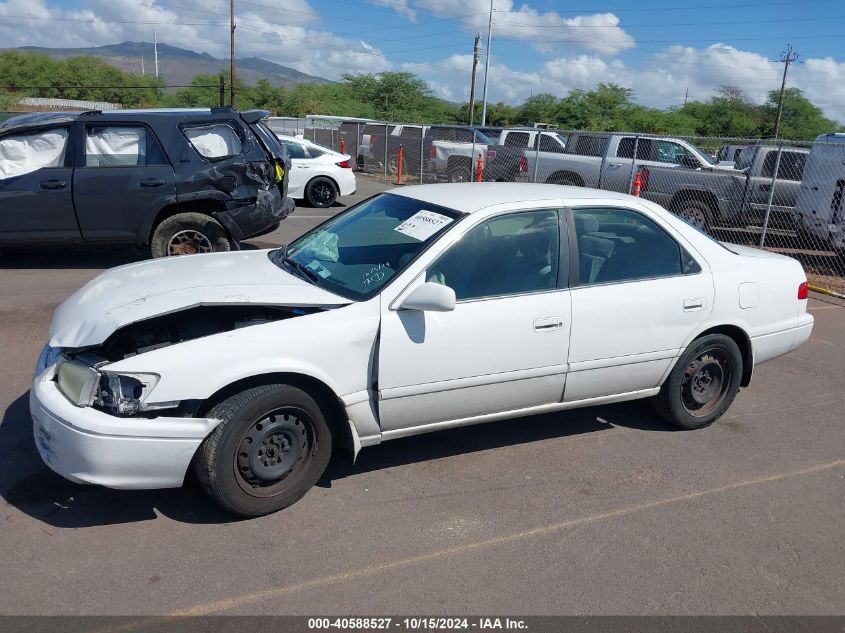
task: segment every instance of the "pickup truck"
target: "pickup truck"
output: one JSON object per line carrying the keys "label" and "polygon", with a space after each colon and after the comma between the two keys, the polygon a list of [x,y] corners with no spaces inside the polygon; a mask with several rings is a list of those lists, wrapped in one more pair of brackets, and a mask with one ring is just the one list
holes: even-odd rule
{"label": "pickup truck", "polygon": [[659,204],[676,213],[687,221],[702,229],[725,224],[732,226],[762,225],[770,196],[772,200],[769,224],[780,228],[795,229],[794,210],[808,153],[806,148],[789,148],[782,151],[772,193],[774,169],[777,163],[778,147],[755,145],[741,150],[733,169],[710,168],[698,170],[658,166],[642,168],[642,196]]}
{"label": "pickup truck", "polygon": [[501,145],[475,128],[465,127],[432,127],[425,138],[425,142],[430,144],[428,170],[437,179],[444,178],[452,182],[474,181],[479,158],[482,162],[483,181],[513,181],[518,176],[523,149]]}
{"label": "pickup truck", "polygon": [[[767,206],[777,152],[777,147],[754,145],[741,151],[734,166],[714,165],[702,151],[684,140],[668,138],[602,133],[595,134],[575,133],[570,136],[564,154],[526,151],[519,179],[550,183],[590,187],[627,193],[631,191],[636,172],[640,171],[642,178],[642,196],[660,204],[701,229],[727,222],[732,225],[761,222]],[[791,148],[783,151],[775,185],[771,221],[789,226],[808,150]],[[633,160],[635,148],[637,160]]]}

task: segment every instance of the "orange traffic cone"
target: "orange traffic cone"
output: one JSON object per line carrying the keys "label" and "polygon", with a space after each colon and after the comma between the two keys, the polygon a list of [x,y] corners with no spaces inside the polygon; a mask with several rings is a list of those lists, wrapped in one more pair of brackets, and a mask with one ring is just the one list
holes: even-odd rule
{"label": "orange traffic cone", "polygon": [[642,185],[642,179],[640,171],[637,171],[634,179],[632,191],[631,190],[631,195],[636,196],[640,196]]}

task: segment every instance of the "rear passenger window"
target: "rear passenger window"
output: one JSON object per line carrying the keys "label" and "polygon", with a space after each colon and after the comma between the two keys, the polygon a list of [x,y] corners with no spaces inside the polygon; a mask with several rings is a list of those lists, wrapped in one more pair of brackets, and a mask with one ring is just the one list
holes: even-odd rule
{"label": "rear passenger window", "polygon": [[193,147],[204,157],[212,160],[224,158],[241,154],[243,150],[242,142],[238,134],[230,124],[213,124],[211,125],[184,127],[184,133]]}
{"label": "rear passenger window", "polygon": [[[807,154],[796,152],[783,151],[781,155],[781,160],[778,169],[778,179],[801,181],[806,160]],[[770,151],[765,158],[761,174],[762,177],[771,178],[773,174],[775,165],[777,161],[777,151]]]}
{"label": "rear passenger window", "polygon": [[0,138],[0,179],[15,177],[36,171],[43,168],[64,166],[68,135],[68,130],[64,128],[56,128],[23,134],[12,134]]}
{"label": "rear passenger window", "polygon": [[637,212],[620,209],[576,209],[573,213],[579,256],[579,280],[581,284],[608,283],[695,273],[701,271],[697,262],[684,251],[676,241],[654,222]]}
{"label": "rear passenger window", "polygon": [[540,210],[502,215],[484,222],[471,230],[430,267],[426,274],[426,281],[442,283],[452,288],[458,300],[519,294],[555,289],[557,284],[559,245],[558,211],[552,210]]}
{"label": "rear passenger window", "polygon": [[604,155],[608,140],[606,137],[584,136],[577,137],[573,153],[581,155],[599,157]]}
{"label": "rear passenger window", "polygon": [[529,146],[529,132],[508,132],[505,138],[504,146],[512,147],[525,148]]}

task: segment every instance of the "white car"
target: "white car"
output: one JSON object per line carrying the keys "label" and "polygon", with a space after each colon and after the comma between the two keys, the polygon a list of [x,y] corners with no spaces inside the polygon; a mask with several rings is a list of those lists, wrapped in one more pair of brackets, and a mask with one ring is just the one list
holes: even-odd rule
{"label": "white car", "polygon": [[58,308],[32,383],[30,404],[38,450],[51,469],[71,480],[119,488],[179,487],[191,462],[204,488],[226,511],[254,516],[284,508],[297,500],[321,477],[335,445],[348,445],[353,451],[398,437],[505,418],[650,397],[661,417],[684,429],[699,429],[720,417],[751,378],[754,366],[801,346],[810,336],[814,318],[806,312],[807,284],[801,265],[791,258],[746,247],[722,245],[651,202],[613,192],[541,184],[467,183],[412,186],[385,192],[346,210],[287,246],[273,250],[213,254],[137,263],[107,271],[85,285]]}
{"label": "white car", "polygon": [[356,178],[352,168],[350,155],[340,153],[302,138],[278,135],[280,142],[288,149],[292,164],[289,177],[288,196],[295,199],[306,201],[310,206],[324,208],[332,206],[338,197],[355,194],[357,187]]}

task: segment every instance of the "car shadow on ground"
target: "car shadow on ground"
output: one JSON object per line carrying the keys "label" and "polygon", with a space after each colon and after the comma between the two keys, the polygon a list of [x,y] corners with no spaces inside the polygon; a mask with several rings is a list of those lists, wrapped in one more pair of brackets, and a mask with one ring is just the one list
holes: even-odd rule
{"label": "car shadow on ground", "polygon": [[[20,511],[50,526],[58,528],[77,528],[129,523],[155,519],[160,514],[176,521],[194,524],[215,524],[232,522],[238,520],[220,511],[202,491],[191,475],[181,489],[141,491],[125,491],[75,484],[55,474],[43,464],[34,444],[27,392],[15,400],[5,411],[0,427],[0,497]],[[671,432],[675,429],[660,421],[644,404],[635,402],[533,416],[438,432],[398,440],[363,450],[354,465],[345,453],[333,460],[318,485],[329,488],[335,480],[402,465],[498,448],[578,435],[604,432],[618,426],[647,431]]]}
{"label": "car shadow on ground", "polygon": [[50,247],[45,246],[31,247],[4,247],[0,252],[0,269],[104,269],[149,259],[149,253],[141,248],[130,246],[79,246],[58,245]]}

